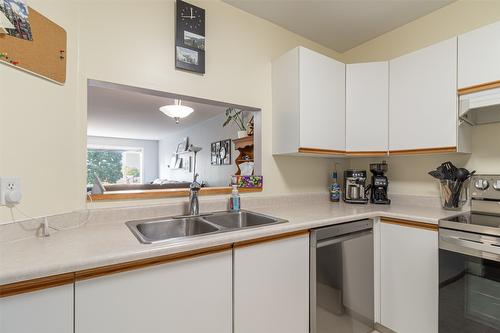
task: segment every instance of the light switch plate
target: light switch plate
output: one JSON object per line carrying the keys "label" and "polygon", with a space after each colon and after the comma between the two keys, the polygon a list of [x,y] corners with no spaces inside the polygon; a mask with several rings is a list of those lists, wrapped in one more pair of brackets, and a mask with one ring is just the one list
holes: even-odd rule
{"label": "light switch plate", "polygon": [[10,205],[19,203],[22,194],[21,189],[21,184],[20,177],[0,177],[0,205]]}

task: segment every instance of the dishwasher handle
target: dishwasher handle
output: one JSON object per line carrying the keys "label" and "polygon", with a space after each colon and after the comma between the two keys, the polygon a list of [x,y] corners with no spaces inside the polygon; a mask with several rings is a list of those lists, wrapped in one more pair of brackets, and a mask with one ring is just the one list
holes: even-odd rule
{"label": "dishwasher handle", "polygon": [[370,235],[373,233],[372,229],[368,229],[370,230],[366,230],[357,232],[353,232],[353,233],[340,236],[327,239],[323,239],[319,241],[316,241],[315,248],[321,248],[327,246],[328,246],[342,242],[356,238],[362,237],[366,235]]}

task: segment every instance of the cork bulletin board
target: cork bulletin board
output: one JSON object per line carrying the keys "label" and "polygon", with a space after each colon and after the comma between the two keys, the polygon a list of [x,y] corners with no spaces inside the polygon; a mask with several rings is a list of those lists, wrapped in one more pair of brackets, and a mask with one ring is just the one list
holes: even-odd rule
{"label": "cork bulletin board", "polygon": [[66,79],[66,54],[67,35],[64,29],[48,19],[29,6],[29,18],[33,39],[32,41],[21,39],[4,34],[0,34],[0,62],[42,77],[62,85]]}

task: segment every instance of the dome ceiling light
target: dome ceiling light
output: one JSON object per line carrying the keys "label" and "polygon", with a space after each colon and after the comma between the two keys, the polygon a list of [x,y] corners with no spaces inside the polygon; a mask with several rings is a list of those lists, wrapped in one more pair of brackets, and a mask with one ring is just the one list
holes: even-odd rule
{"label": "dome ceiling light", "polygon": [[175,119],[176,124],[178,124],[180,119],[186,117],[191,114],[194,110],[193,108],[186,106],[182,105],[182,101],[178,99],[175,99],[175,104],[170,105],[166,105],[159,108],[160,111],[166,115],[170,117]]}

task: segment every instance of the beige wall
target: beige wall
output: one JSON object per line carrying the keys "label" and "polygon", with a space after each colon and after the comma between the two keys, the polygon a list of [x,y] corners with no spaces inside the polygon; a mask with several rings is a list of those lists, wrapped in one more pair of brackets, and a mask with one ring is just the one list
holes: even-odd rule
{"label": "beige wall", "polygon": [[378,37],[354,48],[342,54],[344,61],[351,63],[387,60],[419,49],[485,25],[500,20],[500,0],[460,0],[434,12]]}
{"label": "beige wall", "polygon": [[[487,24],[500,20],[500,1],[496,0],[486,1],[477,1],[467,0],[454,3],[419,19],[350,50],[343,54],[344,61],[351,63],[387,60],[405,54]],[[472,138],[473,142],[472,154],[468,155],[453,154],[432,156],[391,157],[387,159],[389,165],[390,193],[407,194],[438,195],[438,188],[436,183],[427,173],[443,162],[449,160],[458,165],[463,166],[471,170],[475,169],[479,173],[500,173],[500,151],[498,144],[500,137],[500,124],[474,126]],[[368,164],[379,159],[351,159],[351,168],[368,168]]]}
{"label": "beige wall", "polygon": [[[68,34],[68,55],[67,82],[63,87],[7,66],[0,64],[0,175],[22,177],[23,203],[20,208],[31,214],[38,215],[71,210],[82,206],[80,192],[76,184],[78,166],[77,157],[81,150],[77,143],[79,139],[77,131],[81,117],[77,111],[77,52],[77,10],[73,3],[66,1],[39,0],[27,2],[33,7],[64,27]],[[0,207],[0,221],[11,220],[8,208]]]}
{"label": "beige wall", "polygon": [[[86,80],[90,78],[263,108],[262,140],[263,144],[263,170],[266,193],[307,192],[324,190],[332,160],[312,158],[273,157],[271,153],[271,60],[295,46],[302,45],[333,57],[340,57],[337,53],[219,1],[191,1],[206,9],[207,60],[205,76],[174,70],[174,1],[168,0],[77,1],[55,0],[27,0],[28,4],[61,25],[68,31],[69,45],[68,53],[69,61],[67,84],[62,87],[2,65],[0,66],[1,100],[0,149],[0,175],[21,175],[24,195],[20,208],[36,216],[80,209],[85,206],[86,96]],[[9,210],[0,207],[0,221],[10,220]]]}
{"label": "beige wall", "polygon": [[[68,33],[68,76],[66,85],[62,87],[0,64],[0,175],[21,175],[24,195],[21,209],[36,216],[69,211],[85,207],[86,83],[87,78],[103,80],[258,107],[263,109],[263,170],[266,193],[306,192],[323,190],[334,161],[326,159],[299,157],[276,157],[271,155],[271,60],[299,44],[338,59],[352,62],[388,59],[500,19],[500,1],[460,1],[345,53],[341,55],[258,18],[247,14],[219,1],[193,1],[207,10],[207,72],[205,76],[176,71],[174,67],[174,2],[170,0],[131,1],[93,0],[80,1],[58,0],[27,0],[28,4],[64,27]],[[500,168],[500,154],[496,146],[500,125],[478,126],[474,131],[474,153],[470,156],[397,157],[389,159],[393,193],[438,194],[435,185],[424,173],[448,158],[482,172],[498,172]],[[0,221],[10,220],[9,210],[0,207]],[[368,159],[351,160],[352,166],[367,167]]]}

